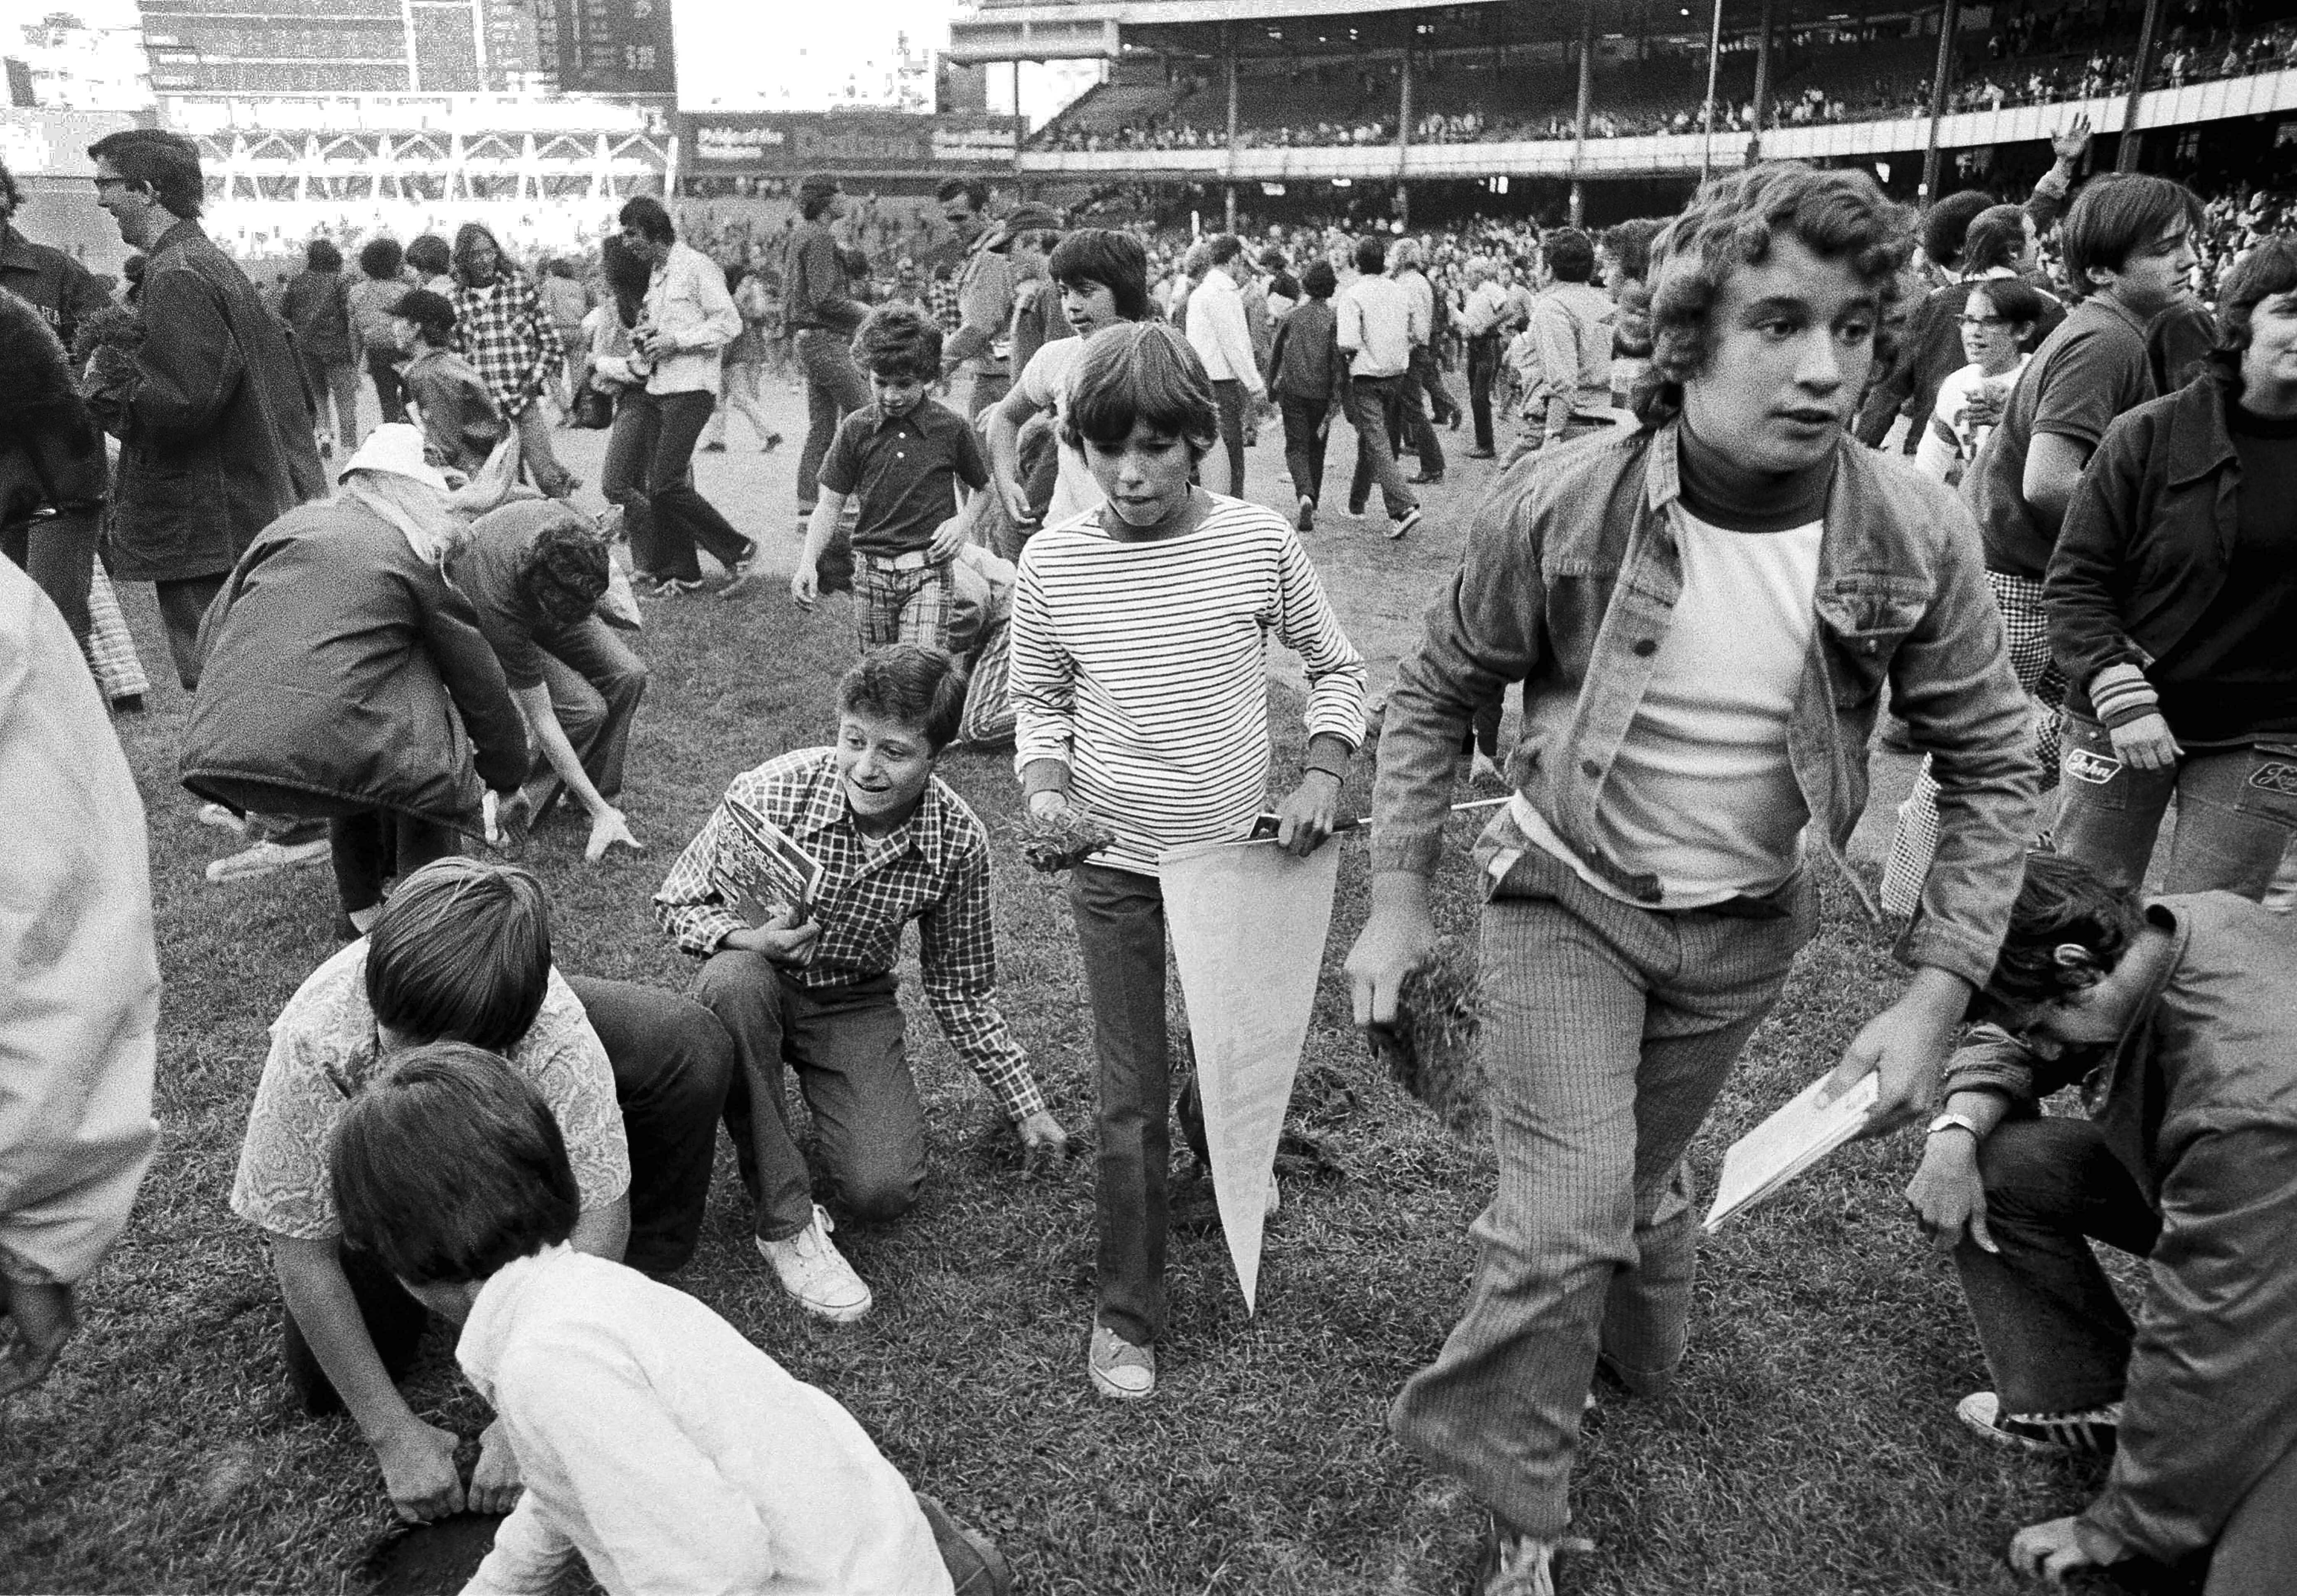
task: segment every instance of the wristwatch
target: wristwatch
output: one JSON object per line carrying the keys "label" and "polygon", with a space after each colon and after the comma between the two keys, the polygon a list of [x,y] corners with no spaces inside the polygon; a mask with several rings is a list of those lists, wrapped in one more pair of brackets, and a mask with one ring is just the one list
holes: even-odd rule
{"label": "wristwatch", "polygon": [[1983,1141],[1984,1133],[1979,1125],[1968,1116],[1958,1113],[1946,1112],[1940,1114],[1930,1122],[1926,1129],[1926,1135],[1932,1136],[1948,1129],[1959,1129],[1968,1131],[1975,1141]]}

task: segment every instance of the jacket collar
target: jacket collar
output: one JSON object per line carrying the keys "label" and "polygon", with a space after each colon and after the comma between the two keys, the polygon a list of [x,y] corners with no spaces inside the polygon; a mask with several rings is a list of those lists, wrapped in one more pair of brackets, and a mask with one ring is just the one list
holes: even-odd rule
{"label": "jacket collar", "polygon": [[2227,388],[2223,379],[2213,375],[2191,383],[2177,394],[2169,411],[2166,456],[2169,487],[2180,488],[2211,475],[2237,457],[2226,420]]}
{"label": "jacket collar", "polygon": [[844,825],[851,827],[868,861],[864,874],[914,851],[936,868],[944,864],[945,843],[944,810],[947,790],[938,775],[931,777],[917,810],[907,823],[882,837],[869,836],[853,822],[837,766],[836,749],[824,750],[794,832],[800,840]]}
{"label": "jacket collar", "polygon": [[38,263],[32,252],[34,246],[12,223],[0,222],[0,269],[16,268],[25,270],[37,269]]}

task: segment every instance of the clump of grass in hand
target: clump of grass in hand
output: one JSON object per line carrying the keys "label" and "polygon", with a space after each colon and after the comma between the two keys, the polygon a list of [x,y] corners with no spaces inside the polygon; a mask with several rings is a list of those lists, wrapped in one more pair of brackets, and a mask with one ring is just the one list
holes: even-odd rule
{"label": "clump of grass in hand", "polygon": [[97,349],[110,347],[133,354],[144,341],[145,328],[140,313],[128,308],[114,306],[98,311],[81,321],[76,330],[71,353],[75,366],[84,366]]}
{"label": "clump of grass in hand", "polygon": [[1428,963],[1404,978],[1392,1024],[1371,1026],[1367,1034],[1372,1051],[1404,1090],[1431,1110],[1456,1135],[1466,1139],[1481,1121],[1485,1112],[1485,1075],[1479,1045],[1478,975],[1467,969],[1462,956],[1445,947]]}
{"label": "clump of grass in hand", "polygon": [[1026,861],[1040,872],[1050,874],[1074,866],[1115,843],[1117,834],[1086,811],[1071,805],[1050,818],[1025,815],[1018,827]]}

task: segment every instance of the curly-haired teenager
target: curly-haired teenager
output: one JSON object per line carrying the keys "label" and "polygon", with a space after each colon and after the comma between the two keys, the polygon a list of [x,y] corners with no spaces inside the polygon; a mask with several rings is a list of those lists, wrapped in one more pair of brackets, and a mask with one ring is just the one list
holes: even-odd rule
{"label": "curly-haired teenager", "polygon": [[932,318],[912,307],[889,304],[871,313],[853,339],[854,358],[869,374],[872,402],[844,418],[819,470],[818,499],[790,588],[795,603],[810,608],[820,593],[819,567],[849,498],[856,501],[857,517],[852,534],[860,646],[865,651],[898,641],[940,648],[948,630],[952,596],[949,565],[965,541],[965,524],[956,520],[956,484],[977,492],[989,487],[988,463],[977,434],[962,417],[926,396],[941,374],[943,334]]}
{"label": "curly-haired teenager", "polygon": [[1685,1150],[1816,921],[1805,836],[1872,909],[1843,852],[1866,800],[1866,753],[1882,685],[1937,757],[1945,835],[1901,955],[1916,968],[1906,994],[1859,1033],[1834,1079],[1880,1072],[1879,1131],[1927,1107],[1972,989],[1989,974],[2015,887],[2034,785],[2022,698],[2007,666],[1968,516],[1945,489],[1856,446],[1844,428],[1873,366],[1903,250],[1902,216],[1865,174],[1774,162],[1714,181],[1659,238],[1653,259],[1653,366],[1639,395],[1639,425],[1566,443],[1513,466],[1476,513],[1461,568],[1398,671],[1385,715],[1374,803],[1372,915],[1349,958],[1359,1023],[1391,1021],[1400,984],[1434,944],[1428,893],[1463,738],[1476,712],[1522,682],[1527,728],[1511,771],[1519,788],[1476,846],[1483,893],[1484,1041],[1499,1171],[1495,1196],[1474,1228],[1481,1255],[1467,1309],[1436,1362],[1407,1384],[1390,1419],[1404,1444],[1466,1483],[1494,1514],[1479,1587],[1488,1596],[1544,1596],[1567,1523],[1569,1465],[1598,1357],[1635,1394],[1663,1390],[1684,1353],[1696,1228]]}

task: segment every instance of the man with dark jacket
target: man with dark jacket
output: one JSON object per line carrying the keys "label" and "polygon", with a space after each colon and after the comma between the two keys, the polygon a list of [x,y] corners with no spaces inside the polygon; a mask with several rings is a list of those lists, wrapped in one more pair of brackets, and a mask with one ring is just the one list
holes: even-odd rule
{"label": "man with dark jacket", "polygon": [[105,291],[83,264],[59,250],[31,242],[12,226],[12,217],[21,202],[17,183],[5,166],[0,164],[0,287],[29,302],[69,351],[80,323],[111,303]]}
{"label": "man with dark jacket", "polygon": [[785,320],[804,377],[810,427],[798,466],[798,511],[801,525],[811,517],[818,498],[819,468],[844,415],[868,403],[867,387],[851,353],[851,338],[867,312],[851,292],[846,267],[830,225],[844,213],[844,197],[836,177],[818,174],[801,184],[798,197],[803,221],[790,234],[784,260]]}
{"label": "man with dark jacket", "polygon": [[[2277,916],[2220,891],[2145,901],[2062,854],[2029,857],[2006,938],[1979,1003],[2002,1028],[1981,1027],[1948,1065],[1946,1102],[1906,1199],[1924,1233],[1953,1254],[1996,1389],[1966,1395],[1957,1417],[1988,1440],[2035,1452],[2112,1454],[2104,1487],[2082,1511],[2023,1528],[2009,1548],[2013,1567],[2059,1582],[2075,1569],[2139,1558],[2167,1565],[2209,1563],[2209,1596],[2297,1589],[2297,1301],[2287,1242],[2297,1210],[2297,950]],[[2095,1240],[2145,1261],[2135,1322],[2090,1247]],[[2088,1116],[2039,1115],[2042,1099],[2079,1082]]]}
{"label": "man with dark jacket", "polygon": [[120,439],[112,547],[116,579],[153,581],[180,680],[188,691],[199,680],[197,638],[202,617],[242,551],[264,527],[299,504],[324,496],[325,488],[303,383],[284,329],[263,308],[254,286],[198,226],[204,190],[196,147],[180,135],[136,128],[109,135],[91,146],[99,204],[112,215],[125,241],[148,257],[140,299],[144,335],[134,352],[114,346],[97,351],[90,374],[89,407],[103,428]]}
{"label": "man with dark jacket", "polygon": [[1300,285],[1305,298],[1276,325],[1268,362],[1270,388],[1279,405],[1284,427],[1286,460],[1297,498],[1297,530],[1313,531],[1324,470],[1325,450],[1332,414],[1339,408],[1346,375],[1346,358],[1338,344],[1337,315],[1331,304],[1338,276],[1329,263],[1320,259],[1308,266]]}

